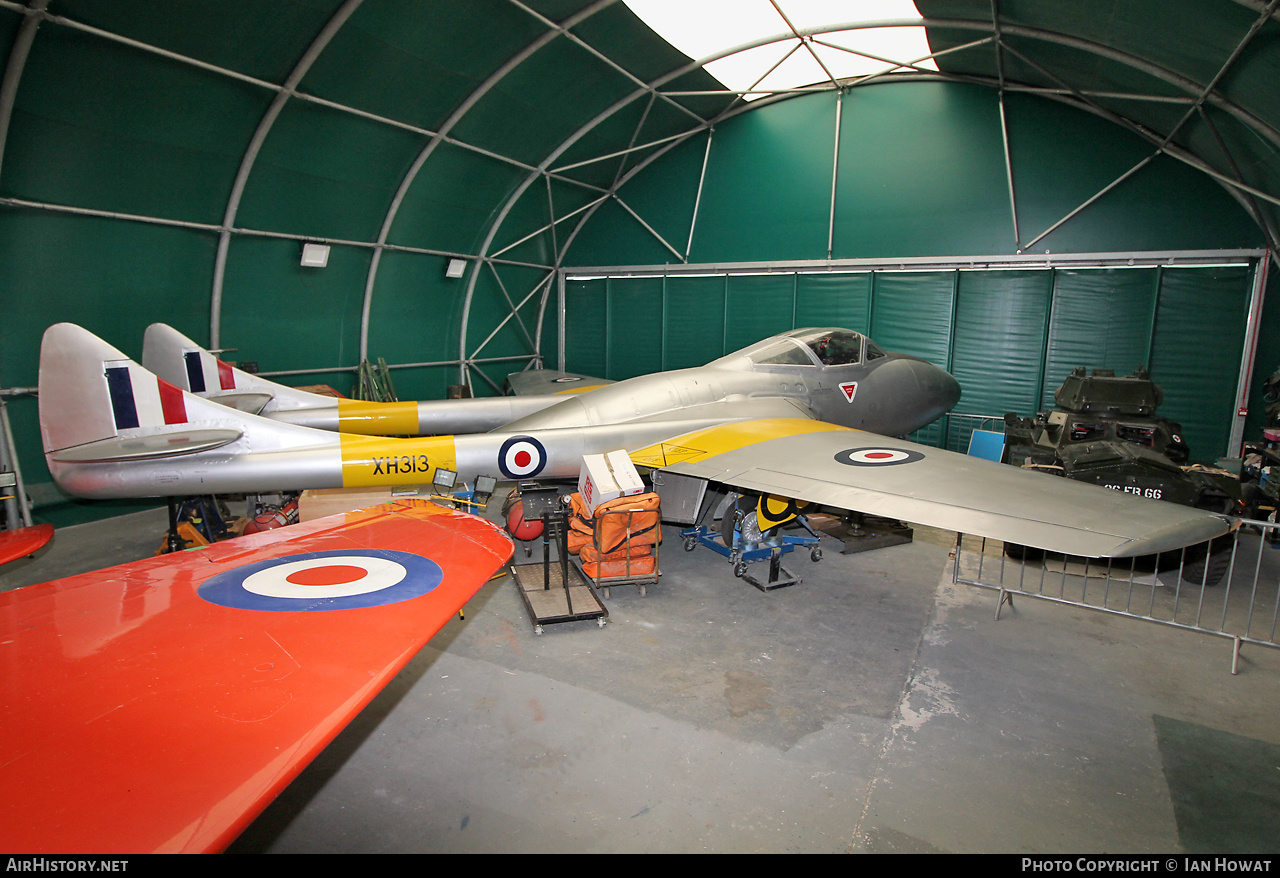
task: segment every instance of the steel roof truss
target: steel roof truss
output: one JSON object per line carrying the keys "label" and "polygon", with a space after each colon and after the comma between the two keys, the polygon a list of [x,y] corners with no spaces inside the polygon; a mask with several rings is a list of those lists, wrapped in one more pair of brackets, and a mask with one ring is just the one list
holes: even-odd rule
{"label": "steel roof truss", "polygon": [[677,258],[684,260],[679,251],[674,247],[659,233],[651,226],[634,210],[621,199],[615,191],[613,197],[621,207],[637,221],[645,229]]}
{"label": "steel roof truss", "polygon": [[[512,310],[499,322],[485,339],[472,351],[471,355],[464,358],[468,362],[474,361],[476,357],[508,322],[514,317],[518,318],[517,311],[527,303],[554,275],[554,269],[538,282],[530,292],[520,301],[519,305],[512,305],[510,298],[507,293],[499,278],[499,285]],[[524,334],[532,347],[532,342],[526,330]],[[494,269],[495,278],[498,274]],[[537,355],[536,348],[533,353]],[[486,259],[486,264],[490,261]]]}
{"label": "steel roof truss", "polygon": [[795,36],[822,70],[833,87],[839,88],[839,82],[816,52],[811,43],[813,37],[807,38],[801,36],[790,19],[781,8],[776,0],[769,0],[772,6]]}
{"label": "steel roof truss", "polygon": [[[679,103],[662,95],[651,85],[643,81],[573,33],[570,28],[590,16],[580,14],[573,17],[573,25],[560,25],[548,19],[518,0],[509,0],[512,4],[581,47],[636,85],[647,90],[655,97],[661,97],[669,104],[681,112],[699,121],[705,121],[701,116]],[[592,10],[591,14],[614,1],[610,0]]]}
{"label": "steel roof truss", "polygon": [[1214,93],[1217,85],[1223,78],[1280,4],[1280,0],[1271,0],[1264,11],[1263,10],[1209,83],[1204,86],[1192,107],[1188,109],[1182,118],[1165,136],[1162,147],[1172,141],[1180,129],[1196,114],[1196,110]]}
{"label": "steel roof truss", "polygon": [[[518,308],[513,302],[500,275],[492,262],[485,262],[498,285],[500,291],[510,310],[510,317],[514,318],[531,350],[536,351],[537,349],[532,337],[519,314]],[[532,291],[525,299],[520,302],[522,307],[532,295]],[[474,352],[479,354],[479,348]]]}
{"label": "steel roof truss", "polygon": [[495,260],[501,255],[549,230],[554,232],[555,226],[577,215],[594,207],[607,200],[611,196],[607,193],[573,210],[558,218],[554,218],[551,222],[539,228],[495,252],[490,258]]}

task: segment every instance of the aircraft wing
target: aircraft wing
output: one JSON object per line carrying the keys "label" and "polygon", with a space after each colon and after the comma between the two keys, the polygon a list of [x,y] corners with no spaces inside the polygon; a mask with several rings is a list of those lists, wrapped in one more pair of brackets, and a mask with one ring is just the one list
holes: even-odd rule
{"label": "aircraft wing", "polygon": [[0,565],[31,554],[43,547],[53,537],[54,527],[48,523],[0,532]]}
{"label": "aircraft wing", "polygon": [[0,849],[36,854],[218,851],[225,847],[395,675],[511,555],[512,543],[497,527],[479,518],[420,501],[401,501],[0,594],[0,788],[7,791],[0,806]]}
{"label": "aircraft wing", "polygon": [[739,422],[700,430],[631,453],[634,463],[725,484],[744,490],[776,495],[1086,557],[1128,557],[1171,551],[1216,537],[1232,529],[1228,518],[1166,502],[1149,500],[1107,489],[879,435],[804,419],[776,419]]}
{"label": "aircraft wing", "polygon": [[508,375],[507,381],[515,395],[520,396],[534,395],[582,393],[615,382],[608,380],[573,373],[551,370],[529,370]]}

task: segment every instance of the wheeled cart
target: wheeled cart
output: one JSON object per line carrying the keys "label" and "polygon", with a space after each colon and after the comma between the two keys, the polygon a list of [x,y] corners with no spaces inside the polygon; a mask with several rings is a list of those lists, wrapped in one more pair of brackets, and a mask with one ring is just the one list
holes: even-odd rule
{"label": "wheeled cart", "polygon": [[[654,506],[646,508],[626,508],[622,506],[597,511],[592,535],[592,545],[583,548],[574,563],[579,572],[607,599],[613,586],[636,586],[642,597],[646,595],[648,585],[656,585],[660,576],[658,557],[661,540],[660,522],[661,514],[656,495],[650,493]],[[620,538],[609,538],[606,534],[621,534]]]}
{"label": "wheeled cart", "polygon": [[[788,571],[781,563],[782,556],[790,553],[798,547],[810,548],[810,559],[816,563],[823,555],[818,545],[819,539],[816,535],[806,536],[779,535],[764,542],[745,543],[735,538],[735,545],[726,545],[723,535],[705,526],[697,526],[680,531],[685,550],[690,552],[700,544],[731,560],[733,574],[764,592],[800,583],[803,578]],[[769,560],[768,580],[762,581],[748,573],[750,562]],[[808,524],[800,519],[800,524],[808,530]]]}
{"label": "wheeled cart", "polygon": [[563,511],[549,511],[541,516],[544,523],[542,539],[543,557],[540,563],[513,565],[511,571],[536,633],[541,636],[545,624],[595,619],[601,628],[605,626],[609,615],[594,586],[569,559],[567,544],[568,513]]}

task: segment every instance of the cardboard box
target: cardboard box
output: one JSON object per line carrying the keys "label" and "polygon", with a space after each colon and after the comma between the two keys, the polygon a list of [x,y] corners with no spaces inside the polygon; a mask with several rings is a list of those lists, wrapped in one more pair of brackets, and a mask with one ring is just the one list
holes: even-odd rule
{"label": "cardboard box", "polygon": [[625,451],[619,450],[603,454],[583,455],[577,490],[581,495],[589,513],[593,515],[598,504],[624,496],[639,494],[646,490],[638,472]]}
{"label": "cardboard box", "polygon": [[[400,489],[385,487],[368,487],[363,488],[313,489],[303,491],[299,498],[299,521],[304,522],[331,515],[350,511],[389,502],[397,497],[407,495]],[[428,496],[429,492],[418,489],[407,493],[411,496]]]}

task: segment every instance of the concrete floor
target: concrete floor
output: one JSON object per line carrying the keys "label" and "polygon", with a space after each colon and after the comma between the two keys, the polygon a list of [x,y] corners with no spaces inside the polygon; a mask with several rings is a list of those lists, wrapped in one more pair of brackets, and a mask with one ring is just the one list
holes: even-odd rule
{"label": "concrete floor", "polygon": [[[1024,598],[995,621],[995,595],[951,582],[948,557],[954,535],[917,528],[913,544],[845,557],[829,537],[820,564],[798,553],[787,557],[803,583],[764,594],[735,578],[722,558],[703,548],[687,554],[668,528],[659,582],[642,598],[633,587],[612,589],[607,627],[584,621],[550,626],[537,637],[510,576],[491,582],[437,637],[231,848],[238,852],[780,852],[1269,853],[1280,845],[1280,651],[1248,646],[1233,677],[1229,641]],[[63,530],[38,558],[0,570],[0,590],[154,551],[166,523],[162,510]]]}

